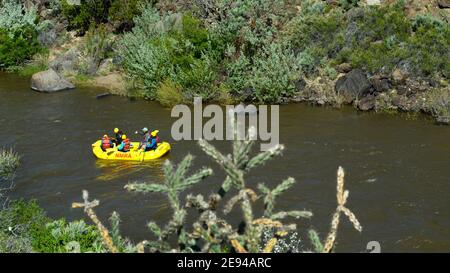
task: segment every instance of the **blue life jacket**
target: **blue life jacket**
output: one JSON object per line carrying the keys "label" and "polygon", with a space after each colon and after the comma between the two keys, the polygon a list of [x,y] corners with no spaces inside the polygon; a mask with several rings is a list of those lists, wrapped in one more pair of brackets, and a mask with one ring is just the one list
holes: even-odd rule
{"label": "blue life jacket", "polygon": [[146,148],[148,148],[152,149],[157,147],[157,143],[156,138],[152,137],[151,136],[149,140],[146,144]]}

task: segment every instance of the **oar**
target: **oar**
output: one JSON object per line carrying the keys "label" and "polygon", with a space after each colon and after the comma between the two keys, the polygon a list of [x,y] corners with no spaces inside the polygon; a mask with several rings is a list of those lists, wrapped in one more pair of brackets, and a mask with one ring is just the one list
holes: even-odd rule
{"label": "oar", "polygon": [[143,150],[141,150],[142,155],[141,162],[145,161],[144,160],[145,154],[145,149]]}

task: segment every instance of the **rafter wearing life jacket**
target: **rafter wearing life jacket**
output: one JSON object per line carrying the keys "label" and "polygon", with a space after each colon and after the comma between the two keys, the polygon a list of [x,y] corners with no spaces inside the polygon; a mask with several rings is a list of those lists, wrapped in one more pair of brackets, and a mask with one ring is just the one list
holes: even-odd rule
{"label": "rafter wearing life jacket", "polygon": [[101,147],[103,151],[107,151],[106,150],[113,147],[113,144],[110,138],[106,135],[105,134],[102,138],[101,143]]}
{"label": "rafter wearing life jacket", "polygon": [[122,152],[126,152],[130,151],[131,145],[130,140],[125,136],[127,135],[122,135],[122,143],[119,145],[118,150]]}

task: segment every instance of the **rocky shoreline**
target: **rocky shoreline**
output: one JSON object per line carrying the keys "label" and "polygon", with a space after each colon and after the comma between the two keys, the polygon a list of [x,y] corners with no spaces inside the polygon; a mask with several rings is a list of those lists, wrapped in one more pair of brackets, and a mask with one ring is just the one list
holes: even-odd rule
{"label": "rocky shoreline", "polygon": [[[295,89],[290,93],[281,91],[278,103],[307,102],[319,105],[329,105],[338,106],[346,104],[353,105],[358,111],[388,111],[421,112],[434,116],[437,122],[443,124],[450,124],[450,87],[446,78],[442,75],[421,76],[415,73],[412,62],[401,60],[393,69],[383,68],[375,74],[346,62],[336,63],[333,68],[325,66],[337,75],[332,76],[317,64],[309,70],[318,72],[301,74],[295,82]],[[112,94],[124,96],[139,96],[149,98],[145,92],[132,92],[136,90],[149,88],[136,81],[136,76],[126,70],[122,64],[124,57],[117,53],[114,43],[123,38],[123,33],[115,33],[117,26],[112,23],[101,24],[89,30],[69,30],[70,22],[48,3],[52,1],[23,1],[26,8],[35,7],[40,20],[50,22],[40,29],[38,37],[39,43],[47,48],[48,52],[40,56],[47,70],[35,73],[31,78],[31,88],[38,91],[49,92],[73,88],[77,86],[90,86],[103,88]],[[245,101],[254,102],[256,90],[251,88],[237,92],[225,91],[228,101],[239,102]],[[448,1],[439,1],[431,6],[433,15],[443,11],[448,18]],[[414,8],[409,7],[404,9],[407,16],[415,16],[418,10],[426,6]],[[348,18],[358,17],[362,10],[356,7],[354,12],[348,10]],[[332,1],[310,1],[313,3],[324,4],[335,8],[337,4]],[[368,1],[367,5],[389,4],[394,1]],[[378,39],[368,45],[380,45],[383,41]],[[68,1],[72,5],[81,5],[76,1]],[[213,83],[221,88],[217,78]],[[182,19],[179,15],[175,16],[178,22]],[[224,73],[221,67],[218,73]],[[115,54],[109,54],[104,52],[115,52]],[[218,78],[227,77],[220,74]],[[300,13],[302,7],[297,7]],[[258,103],[270,103],[264,101]]]}

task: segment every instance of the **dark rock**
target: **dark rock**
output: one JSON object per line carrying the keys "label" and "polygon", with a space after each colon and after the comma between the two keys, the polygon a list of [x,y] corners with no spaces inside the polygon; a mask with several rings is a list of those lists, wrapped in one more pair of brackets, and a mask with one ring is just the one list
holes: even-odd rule
{"label": "dark rock", "polygon": [[305,88],[307,83],[306,82],[303,78],[299,78],[296,82],[295,80],[295,84],[294,82],[296,90],[301,91]]}
{"label": "dark rock", "polygon": [[56,41],[58,37],[57,38],[57,33],[54,27],[49,29],[46,29],[39,32],[38,37],[38,41],[41,45],[45,47],[49,47],[53,45]]}
{"label": "dark rock", "polygon": [[405,83],[405,82],[409,75],[408,74],[405,70],[398,68],[396,68],[392,73],[392,78],[396,84],[401,84]]}
{"label": "dark rock", "polygon": [[48,70],[39,72],[34,74],[31,79],[31,89],[42,92],[54,92],[67,89],[72,89],[76,87],[67,80],[61,76],[56,73],[52,68]]}
{"label": "dark rock", "polygon": [[350,72],[344,76],[340,77],[337,81],[335,85],[335,91],[343,96],[345,100],[345,102],[350,103],[356,98],[360,98],[370,93],[372,85],[364,73],[364,72],[358,69],[355,69]]}
{"label": "dark rock", "polygon": [[244,88],[240,94],[241,95],[243,100],[249,100],[253,95],[255,91],[254,88],[250,87],[246,87],[248,88]]}
{"label": "dark rock", "polygon": [[372,84],[376,92],[381,93],[388,91],[391,89],[391,85],[389,79],[381,77],[382,76],[377,75],[372,78]]}
{"label": "dark rock", "polygon": [[350,63],[343,63],[337,66],[337,71],[341,73],[347,73],[351,71],[352,69],[352,67]]}
{"label": "dark rock", "polygon": [[114,65],[118,65],[122,63],[123,61],[123,57],[120,55],[115,55],[112,60],[112,62]]}
{"label": "dark rock", "polygon": [[97,95],[96,98],[99,99],[104,98],[113,94],[110,93],[108,92],[104,93],[102,93]]}
{"label": "dark rock", "polygon": [[375,96],[371,95],[369,95],[359,100],[359,101],[357,105],[358,109],[362,111],[367,111],[371,110],[375,108],[375,102],[376,104]]}
{"label": "dark rock", "polygon": [[438,3],[438,7],[442,9],[449,8],[450,8],[450,0],[438,0],[437,3]]}
{"label": "dark rock", "polygon": [[402,86],[398,86],[397,89],[397,94],[399,95],[403,95],[407,94],[408,90],[408,88],[404,85],[400,85]]}

